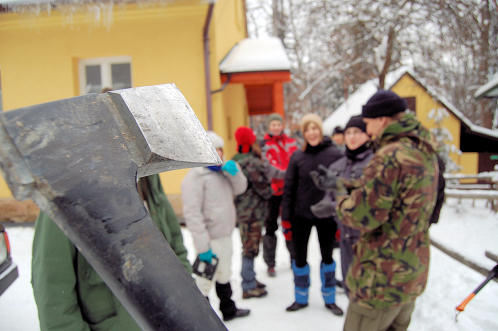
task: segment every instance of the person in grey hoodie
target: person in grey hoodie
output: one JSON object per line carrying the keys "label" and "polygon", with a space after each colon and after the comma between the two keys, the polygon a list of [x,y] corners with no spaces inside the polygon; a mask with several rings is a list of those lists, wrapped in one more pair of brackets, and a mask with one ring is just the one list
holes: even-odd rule
{"label": "person in grey hoodie", "polygon": [[[182,183],[183,213],[187,228],[191,232],[194,246],[198,255],[199,260],[208,264],[212,263],[213,258],[218,258],[218,264],[212,279],[208,279],[204,277],[196,277],[196,283],[201,292],[207,297],[215,281],[216,293],[220,300],[219,307],[225,321],[248,315],[250,311],[245,309],[238,309],[231,298],[232,290],[230,285],[232,252],[233,248],[231,236],[236,224],[236,211],[234,203],[235,196],[244,193],[247,187],[247,180],[237,163],[230,159],[222,165],[194,168],[188,172]],[[213,132],[208,130],[208,136],[216,149],[221,159],[223,159],[223,139]]]}

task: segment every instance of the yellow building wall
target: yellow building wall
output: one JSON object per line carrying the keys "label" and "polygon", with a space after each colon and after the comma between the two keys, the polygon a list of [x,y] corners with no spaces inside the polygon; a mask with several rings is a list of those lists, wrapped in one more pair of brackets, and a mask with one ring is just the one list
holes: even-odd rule
{"label": "yellow building wall", "polygon": [[247,36],[246,25],[243,1],[237,0],[233,1],[216,2],[214,14],[217,22],[219,23],[212,27],[215,35],[214,47],[217,55],[216,66],[220,63],[223,58],[227,55],[234,45]]}
{"label": "yellow building wall", "polygon": [[[83,59],[123,56],[131,57],[132,83],[133,87],[169,83],[175,83],[191,105],[203,126],[207,129],[207,121],[202,34],[208,7],[206,1],[180,1],[181,5],[114,5],[112,14],[97,20],[93,12],[82,11],[68,16],[55,11],[38,15],[3,13],[0,18],[0,71],[4,111],[79,95],[78,62]],[[212,90],[219,88],[220,82],[218,64],[236,42],[245,37],[245,20],[239,21],[244,14],[241,0],[221,0],[216,2],[214,14],[210,29]],[[215,128],[225,139],[229,138],[226,104],[232,109],[244,109],[245,99],[240,99],[241,92],[234,88],[213,96],[213,119]],[[179,170],[161,174],[166,193],[180,194],[180,184],[187,170]],[[0,182],[0,198],[12,196],[2,178]],[[241,116],[237,115],[235,125],[241,121]]]}
{"label": "yellow building wall", "polygon": [[[447,143],[454,145],[458,150],[460,145],[460,129],[461,123],[459,119],[455,116],[445,107],[431,96],[424,87],[423,87],[410,76],[406,74],[390,89],[402,97],[416,97],[416,115],[419,121],[426,127],[431,129],[436,127],[435,122],[429,118],[430,110],[442,108],[446,109],[449,115],[442,122],[442,126],[449,131],[453,139],[452,141]],[[478,153],[466,153],[458,154],[451,151],[450,156],[455,163],[461,167],[460,173],[475,174],[477,173],[478,160]]]}
{"label": "yellow building wall", "polygon": [[456,157],[458,161],[457,164],[461,165],[461,171],[460,169],[459,173],[470,174],[477,174],[478,172],[478,162],[479,158],[478,153],[473,153],[467,152],[457,156]]}
{"label": "yellow building wall", "polygon": [[227,116],[225,120],[227,124],[227,129],[230,133],[230,138],[226,140],[226,144],[225,153],[227,154],[227,158],[230,158],[237,153],[237,144],[234,137],[235,130],[240,126],[249,126],[249,119],[247,103],[245,102],[241,103],[240,100],[246,100],[245,90],[243,84],[232,84],[227,87],[226,91],[223,95],[223,101]]}
{"label": "yellow building wall", "polygon": [[[212,91],[221,88],[221,80],[219,70],[219,65],[223,59],[238,42],[247,37],[244,7],[242,1],[231,1],[217,2],[214,8],[214,20],[219,23],[211,27],[211,39],[214,56],[211,57],[211,78]],[[228,84],[226,88],[221,92],[216,93],[212,95],[213,111],[213,129],[225,140],[225,159],[230,159],[236,152],[236,143],[233,135],[235,130],[238,126],[245,125],[248,121],[248,115],[244,87],[240,84]]]}
{"label": "yellow building wall", "polygon": [[3,102],[4,110],[12,109],[79,95],[78,77],[74,77],[75,71],[74,65],[81,59],[103,57],[128,56],[132,57],[132,86],[140,86],[174,82],[190,102],[203,124],[206,120],[205,113],[205,98],[201,96],[204,89],[204,81],[200,79],[192,79],[203,72],[203,60],[202,43],[198,42],[202,35],[202,27],[207,5],[182,8],[172,6],[144,9],[128,6],[124,9],[114,8],[114,17],[110,26],[95,23],[87,13],[74,17],[71,25],[66,23],[67,18],[58,12],[53,12],[49,15],[43,13],[37,18],[20,16],[13,14],[3,14],[0,23],[0,44],[5,45],[14,45],[14,47],[2,47],[0,54],[0,68],[2,76]]}

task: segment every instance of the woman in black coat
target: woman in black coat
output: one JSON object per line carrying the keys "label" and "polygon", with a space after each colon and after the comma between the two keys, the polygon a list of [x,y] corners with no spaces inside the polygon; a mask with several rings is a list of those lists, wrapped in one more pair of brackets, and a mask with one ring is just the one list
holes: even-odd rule
{"label": "woman in black coat", "polygon": [[282,221],[290,221],[292,229],[292,240],[295,251],[295,259],[292,264],[292,269],[294,274],[295,300],[287,309],[287,311],[295,311],[308,306],[308,296],[310,281],[310,268],[307,262],[307,248],[311,229],[315,225],[318,235],[322,260],[320,267],[320,273],[322,284],[321,290],[325,303],[325,307],[340,317],[344,312],[335,304],[335,263],[332,257],[336,229],[337,225],[332,216],[321,218],[316,217],[309,208],[324,198],[325,192],[316,186],[310,174],[319,170],[319,166],[327,168],[330,164],[342,157],[342,153],[333,145],[328,137],[323,137],[322,128],[322,120],[316,114],[306,114],[301,121],[301,128],[305,142],[303,150],[295,152],[292,156],[286,173],[282,207]]}

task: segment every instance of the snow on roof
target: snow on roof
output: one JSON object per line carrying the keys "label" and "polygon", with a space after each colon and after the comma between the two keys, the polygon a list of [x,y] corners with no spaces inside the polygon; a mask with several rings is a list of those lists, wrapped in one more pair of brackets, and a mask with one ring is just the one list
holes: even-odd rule
{"label": "snow on roof", "polygon": [[[361,114],[362,107],[368,100],[379,88],[377,78],[370,80],[363,84],[353,93],[349,97],[346,101],[333,112],[324,122],[323,128],[326,135],[331,135],[333,130],[337,126],[344,127],[352,116]],[[407,67],[402,67],[386,75],[385,84],[387,90],[404,75],[403,74],[407,72]]]}
{"label": "snow on roof", "polygon": [[[362,85],[330,116],[324,122],[324,133],[330,135],[334,127],[338,125],[344,127],[350,117],[361,113],[361,108],[367,101],[378,89],[378,79],[372,79]],[[385,82],[385,88],[390,89],[406,72],[410,75],[425,88],[432,97],[438,101],[463,122],[472,132],[487,136],[498,138],[498,130],[493,130],[473,124],[469,119],[445,98],[439,95],[407,67],[402,67],[392,72],[387,74]]]}
{"label": "snow on roof", "polygon": [[408,69],[407,72],[409,74],[417,81],[423,86],[425,87],[427,91],[432,97],[438,101],[457,117],[461,120],[463,124],[469,128],[472,132],[487,136],[498,138],[498,130],[493,130],[477,125],[473,123],[461,112],[452,104],[444,97],[436,93],[434,89],[429,87],[423,80],[418,77],[412,72]]}
{"label": "snow on roof", "polygon": [[486,97],[498,97],[498,72],[493,75],[493,76],[487,83],[483,85],[475,92],[474,96],[475,98]]}
{"label": "snow on roof", "polygon": [[241,41],[233,47],[226,57],[222,61],[219,66],[222,73],[250,72],[259,71],[290,71],[290,63],[282,43],[277,37],[266,37],[264,38],[248,38]]}

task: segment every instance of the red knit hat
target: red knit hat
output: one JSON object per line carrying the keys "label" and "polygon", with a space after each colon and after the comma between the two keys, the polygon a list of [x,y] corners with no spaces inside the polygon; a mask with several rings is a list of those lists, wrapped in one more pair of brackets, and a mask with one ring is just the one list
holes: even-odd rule
{"label": "red knit hat", "polygon": [[253,145],[256,140],[256,137],[252,129],[248,127],[242,126],[235,131],[235,138],[237,142],[238,146],[240,146],[239,150],[243,153],[248,153],[250,150],[251,145]]}

